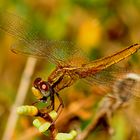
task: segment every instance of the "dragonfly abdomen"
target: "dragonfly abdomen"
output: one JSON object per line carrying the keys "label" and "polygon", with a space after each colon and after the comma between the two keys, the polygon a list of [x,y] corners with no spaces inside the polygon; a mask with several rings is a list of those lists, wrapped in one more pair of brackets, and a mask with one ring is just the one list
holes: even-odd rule
{"label": "dragonfly abdomen", "polygon": [[89,63],[84,65],[82,69],[81,67],[81,71],[78,72],[79,76],[80,74],[82,78],[86,77],[92,74],[96,74],[96,73],[109,67],[112,66],[112,65],[117,63],[128,57],[136,52],[140,49],[140,45],[139,44],[136,44],[132,45],[118,52],[113,54],[113,55],[108,56],[94,61],[92,61]]}

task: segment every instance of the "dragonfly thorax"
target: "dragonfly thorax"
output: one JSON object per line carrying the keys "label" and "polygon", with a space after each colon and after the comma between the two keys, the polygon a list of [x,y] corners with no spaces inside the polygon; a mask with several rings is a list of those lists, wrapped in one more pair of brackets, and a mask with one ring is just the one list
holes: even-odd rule
{"label": "dragonfly thorax", "polygon": [[79,80],[79,77],[76,73],[75,75],[75,70],[72,68],[65,67],[61,68],[57,67],[51,74],[48,78],[48,81],[51,86],[56,92],[61,91],[59,90],[66,88],[64,87],[68,87],[71,86],[78,78]]}

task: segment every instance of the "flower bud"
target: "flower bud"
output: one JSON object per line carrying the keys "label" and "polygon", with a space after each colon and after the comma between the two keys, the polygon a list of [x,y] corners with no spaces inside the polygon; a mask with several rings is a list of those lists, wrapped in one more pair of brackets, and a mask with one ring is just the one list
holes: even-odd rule
{"label": "flower bud", "polygon": [[23,105],[25,106],[21,106],[17,108],[17,113],[22,115],[26,115],[33,116],[37,115],[38,111],[38,110],[35,106]]}

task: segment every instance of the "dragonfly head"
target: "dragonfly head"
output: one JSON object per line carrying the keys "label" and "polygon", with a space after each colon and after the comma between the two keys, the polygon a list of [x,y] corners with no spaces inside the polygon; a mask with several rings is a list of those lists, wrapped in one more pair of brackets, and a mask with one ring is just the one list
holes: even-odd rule
{"label": "dragonfly head", "polygon": [[33,92],[37,99],[38,99],[44,102],[47,102],[47,98],[50,96],[51,92],[51,87],[47,81],[44,81],[40,78],[36,78],[34,81],[33,86],[36,90],[36,92]]}

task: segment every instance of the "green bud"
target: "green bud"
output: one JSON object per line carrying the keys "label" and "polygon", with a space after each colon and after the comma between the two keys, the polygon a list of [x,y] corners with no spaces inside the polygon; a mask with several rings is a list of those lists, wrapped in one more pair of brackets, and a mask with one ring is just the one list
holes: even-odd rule
{"label": "green bud", "polygon": [[17,113],[21,115],[25,115],[34,116],[38,113],[38,109],[34,106],[23,105],[25,106],[21,106],[17,108]]}
{"label": "green bud", "polygon": [[50,122],[46,122],[39,127],[39,132],[43,133],[48,130],[48,129],[51,125],[51,123]]}
{"label": "green bud", "polygon": [[49,113],[50,116],[54,121],[57,117],[57,112],[54,110]]}
{"label": "green bud", "polygon": [[76,138],[77,132],[74,130],[73,130],[69,133],[59,133],[57,134],[55,139],[58,140],[74,140],[75,136]]}
{"label": "green bud", "polygon": [[41,125],[41,123],[39,119],[35,119],[33,122],[33,124],[36,128],[40,129],[39,128]]}

